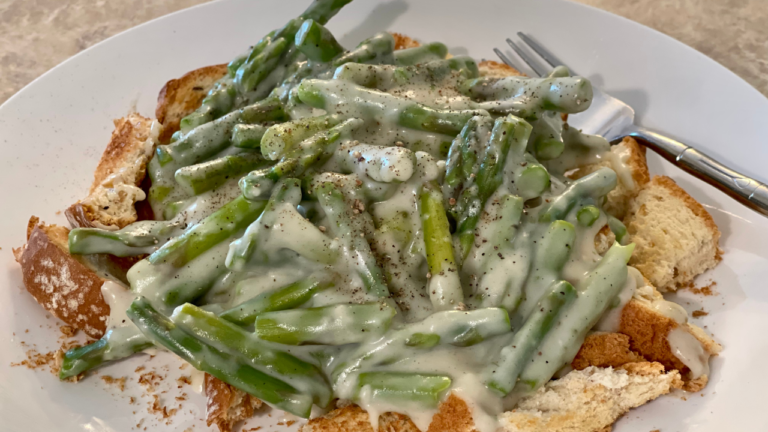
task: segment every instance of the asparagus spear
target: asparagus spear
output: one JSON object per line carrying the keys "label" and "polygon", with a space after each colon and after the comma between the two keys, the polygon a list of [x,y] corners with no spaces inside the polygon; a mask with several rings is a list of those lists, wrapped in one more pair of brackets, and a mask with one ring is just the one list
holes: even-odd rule
{"label": "asparagus spear", "polygon": [[263,137],[267,130],[267,127],[256,124],[249,125],[243,124],[238,124],[233,127],[231,141],[234,147],[249,149],[256,149],[260,148],[260,144]]}
{"label": "asparagus spear", "polygon": [[181,227],[177,224],[164,221],[139,221],[117,231],[113,231],[97,228],[73,228],[69,234],[69,252],[73,254],[87,254],[108,253],[120,257],[141,255],[151,253],[161,246],[180,231]]}
{"label": "asparagus spear", "polygon": [[627,228],[621,221],[614,217],[609,215],[608,218],[608,223],[609,227],[614,234],[617,242],[620,244],[624,244],[624,240],[626,236],[627,232]]}
{"label": "asparagus spear", "polygon": [[540,213],[539,220],[543,222],[548,222],[559,219],[564,219],[580,199],[590,198],[595,201],[610,192],[617,185],[617,177],[615,172],[611,168],[603,167],[594,172],[575,181],[561,194],[553,199]]}
{"label": "asparagus spear", "polygon": [[551,287],[539,302],[533,314],[527,319],[522,327],[514,336],[511,342],[501,350],[498,358],[493,361],[485,371],[486,385],[498,393],[502,397],[507,395],[514,387],[521,372],[545,337],[552,328],[558,315],[563,308],[575,299],[576,291],[570,283],[561,280],[553,283]]}
{"label": "asparagus spear", "polygon": [[[333,282],[320,279],[311,276],[310,278],[298,281],[277,289],[264,292],[251,299],[224,312],[220,316],[225,319],[240,325],[252,325],[258,315],[265,312],[277,311],[297,308],[308,301],[315,293],[334,286]],[[241,282],[246,284],[248,280]]]}
{"label": "asparagus spear", "polygon": [[332,374],[332,381],[338,384],[351,378],[355,372],[365,368],[371,368],[384,364],[390,364],[402,359],[404,348],[409,347],[418,350],[431,348],[439,344],[460,346],[464,347],[474,345],[495,336],[509,333],[511,329],[507,311],[500,308],[486,308],[469,311],[447,311],[437,312],[420,321],[406,325],[399,330],[390,332],[382,338],[361,345],[352,351],[347,360],[337,365]]}
{"label": "asparagus spear", "polygon": [[514,322],[527,319],[536,307],[544,292],[559,276],[570,255],[576,237],[575,228],[570,222],[558,220],[551,223],[538,241],[538,245],[533,258],[530,272],[526,281],[526,296],[517,313]]}
{"label": "asparagus spear", "polygon": [[463,214],[459,215],[456,232],[460,243],[461,259],[465,259],[469,252],[474,241],[476,226],[485,203],[502,182],[503,170],[509,153],[522,154],[531,131],[531,126],[523,120],[510,115],[496,120],[493,129],[485,154],[475,181],[475,187],[464,187],[459,201],[471,203],[465,206]]}
{"label": "asparagus spear", "polygon": [[346,304],[316,308],[288,310],[261,313],[257,315],[254,323],[255,333],[260,339],[292,345],[308,343],[316,343],[328,345],[342,345],[352,343],[357,343],[385,332],[389,326],[396,310],[383,302],[381,303],[355,304]]}
{"label": "asparagus spear", "polygon": [[333,225],[332,229],[335,235],[341,239],[347,249],[349,254],[355,263],[355,270],[361,278],[368,292],[382,298],[390,295],[382,272],[376,260],[366,239],[353,229],[352,218],[356,216],[346,203],[343,194],[333,182],[326,182],[318,186],[316,194],[321,207]]}
{"label": "asparagus spear", "polygon": [[183,330],[169,319],[156,311],[145,298],[138,298],[131,305],[127,312],[129,317],[145,336],[176,354],[197,369],[207,373],[278,408],[308,419],[313,402],[312,396],[301,392],[285,382],[259,371],[233,355],[225,353],[199,340],[189,333]]}
{"label": "asparagus spear", "polygon": [[591,83],[583,77],[527,78],[521,77],[512,77],[498,78],[482,77],[466,81],[461,88],[463,92],[474,99],[485,101],[479,103],[477,107],[496,113],[511,113],[524,118],[535,118],[543,111],[554,111],[566,113],[578,113],[584,111],[590,106],[592,98],[592,90]]}
{"label": "asparagus spear", "polygon": [[320,24],[311,19],[304,22],[296,34],[295,41],[297,48],[311,60],[321,62],[329,62],[343,52],[344,48],[338,43],[330,31]]}
{"label": "asparagus spear", "polygon": [[239,154],[229,155],[203,163],[188,166],[178,169],[175,174],[175,178],[178,185],[187,193],[191,195],[198,195],[209,190],[215,189],[223,184],[231,178],[237,178],[249,171],[267,164],[260,154],[254,153],[237,153]]}
{"label": "asparagus spear", "polygon": [[452,240],[449,224],[443,204],[443,198],[437,183],[426,183],[420,197],[420,209],[427,260],[431,276],[427,288],[429,296],[435,310],[443,310],[457,307],[463,300],[463,293],[456,263],[454,257]]}
{"label": "asparagus spear", "polygon": [[592,205],[587,205],[578,210],[577,215],[577,219],[580,225],[587,227],[591,227],[600,216],[600,210],[596,207]]}
{"label": "asparagus spear", "polygon": [[142,351],[153,346],[153,343],[133,327],[128,326],[109,330],[102,338],[88,345],[68,350],[64,355],[58,377],[63,380],[73,377],[111,361],[121,359]]}
{"label": "asparagus spear", "polygon": [[[475,77],[479,74],[476,62],[468,57],[455,57],[450,59],[433,61],[415,66],[374,65],[355,63],[346,63],[335,70],[333,79],[349,81],[361,86],[389,92],[394,89],[401,90],[405,88],[418,88],[422,89],[426,86],[436,86],[447,87],[455,83],[455,79]],[[454,81],[447,81],[446,78],[454,78]]]}
{"label": "asparagus spear", "polygon": [[282,155],[278,163],[271,167],[253,171],[240,180],[239,184],[244,196],[249,199],[257,199],[263,195],[265,191],[269,191],[275,183],[282,178],[289,175],[300,177],[305,170],[322,159],[328,147],[347,136],[361,125],[362,121],[358,119],[348,119],[324,132],[319,132],[296,145],[292,145],[290,149]]}
{"label": "asparagus spear", "polygon": [[441,395],[451,387],[451,380],[448,376],[407,373],[385,372],[366,372],[358,375],[358,389],[357,400],[365,402],[381,401],[398,404],[405,402],[431,407],[436,407],[441,399]]}
{"label": "asparagus spear", "polygon": [[394,53],[395,63],[399,66],[408,66],[430,62],[432,61],[445,59],[446,55],[448,54],[448,50],[444,43],[436,42],[431,43],[408,49],[399,50]]}
{"label": "asparagus spear", "polygon": [[317,367],[279,349],[279,347],[263,341],[245,330],[191,304],[184,304],[176,309],[171,317],[172,322],[194,336],[203,343],[211,346],[220,351],[235,355],[246,362],[259,371],[267,373],[287,383],[303,393],[307,393],[313,396],[314,402],[324,408],[331,400],[332,392],[328,382]]}
{"label": "asparagus spear", "polygon": [[347,63],[385,64],[390,64],[394,63],[394,59],[393,55],[395,43],[393,36],[387,32],[380,32],[360,43],[354,50],[340,55],[332,61],[332,66],[337,67]]}
{"label": "asparagus spear", "polygon": [[297,94],[301,102],[316,108],[322,109],[346,117],[356,117],[381,122],[389,121],[393,109],[397,114],[397,124],[404,127],[442,134],[453,135],[459,133],[469,119],[475,115],[484,115],[485,111],[434,109],[396,96],[355,85],[351,83],[339,80],[322,81],[313,79],[304,81],[298,86]]}
{"label": "asparagus spear", "polygon": [[626,264],[630,258],[635,244],[625,246],[614,244],[594,270],[576,286],[578,296],[574,302],[562,310],[556,323],[539,347],[540,354],[522,370],[516,389],[525,392],[534,390],[545,383],[563,366],[572,361],[582,344],[587,333],[597,322],[624,286],[628,272]]}
{"label": "asparagus spear", "polygon": [[283,181],[275,187],[269,200],[258,218],[249,225],[242,237],[232,242],[229,249],[226,260],[226,267],[232,269],[241,271],[251,256],[255,252],[257,244],[259,240],[264,241],[258,237],[268,236],[270,228],[274,225],[278,214],[284,203],[294,208],[298,205],[301,199],[301,185],[299,181],[291,178]]}

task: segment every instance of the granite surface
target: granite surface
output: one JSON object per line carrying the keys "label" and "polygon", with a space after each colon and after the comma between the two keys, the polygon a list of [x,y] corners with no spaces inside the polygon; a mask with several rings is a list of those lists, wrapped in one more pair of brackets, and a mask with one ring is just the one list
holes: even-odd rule
{"label": "granite surface", "polygon": [[[110,36],[159,16],[201,3],[208,0],[0,0],[0,104],[44,72],[82,50]],[[702,52],[729,68],[768,97],[768,0],[576,0],[584,3],[621,15],[665,33]]]}

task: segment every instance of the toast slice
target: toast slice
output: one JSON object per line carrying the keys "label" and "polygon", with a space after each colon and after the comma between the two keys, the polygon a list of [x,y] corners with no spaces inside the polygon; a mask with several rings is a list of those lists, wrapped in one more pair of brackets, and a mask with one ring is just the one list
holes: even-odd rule
{"label": "toast slice", "polygon": [[629,263],[635,267],[661,292],[674,291],[693,282],[694,277],[714,267],[720,262],[722,253],[718,245],[721,234],[710,214],[694,199],[674,182],[671,178],[664,176],[654,176],[652,180],[647,184],[629,204],[625,221],[630,239],[637,246]]}
{"label": "toast slice", "polygon": [[611,146],[611,151],[601,162],[581,167],[569,174],[570,178],[577,179],[585,176],[603,167],[608,167],[614,170],[618,176],[618,184],[606,197],[606,201],[603,207],[607,213],[622,221],[625,217],[631,201],[637,196],[640,191],[650,180],[646,159],[646,148],[640,145],[632,137],[625,137],[621,143]]}
{"label": "toast slice", "polygon": [[201,68],[191,71],[179,78],[168,81],[161,90],[158,96],[158,101],[155,113],[157,119],[163,126],[162,132],[159,136],[159,141],[164,144],[169,142],[173,133],[179,130],[179,126],[181,119],[196,110],[201,105],[204,98],[215,83],[227,73],[227,64],[220,64]]}
{"label": "toast slice", "polygon": [[501,78],[511,76],[525,76],[525,74],[510,66],[504,63],[497,62],[492,60],[486,60],[478,63],[478,68],[481,76],[485,76],[495,78]]}
{"label": "toast slice", "polygon": [[23,282],[27,290],[43,308],[69,325],[81,330],[93,338],[99,338],[104,334],[110,310],[102,297],[101,287],[107,278],[98,274],[84,262],[69,254],[68,247],[68,228],[43,223],[33,216],[29,222],[27,232],[27,244],[14,250],[15,257],[22,269]]}
{"label": "toast slice", "polygon": [[610,430],[610,426],[621,416],[630,410],[668,393],[681,385],[680,376],[677,371],[666,372],[660,363],[638,362],[626,364],[618,368],[609,368],[602,369],[591,366],[579,371],[572,371],[560,379],[551,381],[531,396],[520,401],[515,409],[501,415],[501,422],[505,430],[511,432],[594,432]]}
{"label": "toast slice", "polygon": [[146,199],[146,194],[142,187],[146,174],[147,165],[153,154],[161,128],[160,123],[136,114],[131,115],[114,121],[115,129],[97,167],[88,196],[64,211],[72,227],[95,227],[114,230],[125,227],[139,219],[135,204]]}
{"label": "toast slice", "polygon": [[215,423],[220,432],[231,432],[237,423],[253,416],[254,412],[262,407],[262,401],[253,396],[227,384],[208,374],[205,374],[204,386],[205,394],[207,398],[206,411],[206,422],[209,427]]}

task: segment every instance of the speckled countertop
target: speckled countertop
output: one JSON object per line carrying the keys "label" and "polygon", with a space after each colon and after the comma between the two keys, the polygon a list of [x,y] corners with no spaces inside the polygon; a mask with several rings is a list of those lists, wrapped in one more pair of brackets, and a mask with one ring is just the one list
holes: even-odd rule
{"label": "speckled countertop", "polygon": [[[0,104],[47,70],[82,50],[110,36],[159,16],[201,3],[208,0],[0,0]],[[768,0],[576,0],[626,17],[667,34],[700,51],[732,70],[768,97]]]}

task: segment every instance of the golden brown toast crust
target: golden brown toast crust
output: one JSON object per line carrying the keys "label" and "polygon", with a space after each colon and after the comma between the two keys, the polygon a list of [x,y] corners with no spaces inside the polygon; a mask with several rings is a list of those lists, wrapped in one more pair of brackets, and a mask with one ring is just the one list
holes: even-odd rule
{"label": "golden brown toast crust", "polygon": [[419,42],[405,35],[395,32],[391,33],[395,41],[395,45],[394,49],[397,50],[412,48],[422,46]]}
{"label": "golden brown toast crust", "polygon": [[[304,432],[375,432],[371,426],[368,413],[356,405],[349,405],[334,410],[324,416],[310,420],[300,431]],[[465,401],[452,394],[441,404],[438,411],[434,416],[427,432],[471,432],[475,431],[473,419],[469,408]],[[379,419],[379,432],[419,432],[419,430],[411,420],[405,415],[390,412],[382,414]]]}
{"label": "golden brown toast crust", "polygon": [[102,336],[106,328],[106,320],[109,315],[109,306],[104,302],[101,292],[101,286],[106,281],[85,265],[69,254],[67,245],[68,239],[68,228],[40,223],[34,216],[29,223],[35,227],[28,229],[28,241],[22,248],[15,250],[16,260],[21,265],[23,281],[27,290],[41,306],[66,323],[83,331],[90,337],[97,338]]}
{"label": "golden brown toast crust", "polygon": [[591,366],[604,368],[609,367],[617,368],[628,363],[641,362],[645,360],[642,356],[630,349],[630,339],[628,335],[617,333],[596,333],[588,336],[571,364],[574,369],[581,370]]}
{"label": "golden brown toast crust", "polygon": [[496,77],[519,76],[525,76],[525,74],[510,66],[504,63],[497,62],[492,60],[486,60],[479,63],[478,64],[481,76]]}
{"label": "golden brown toast crust", "polygon": [[227,384],[208,374],[205,374],[204,387],[207,398],[206,411],[207,415],[206,422],[209,427],[215,423],[220,432],[231,432],[237,423],[253,416],[255,410],[259,409],[262,405],[262,401],[257,398]]}
{"label": "golden brown toast crust", "polygon": [[[112,133],[110,140],[102,155],[94,174],[94,180],[88,193],[93,193],[96,188],[103,183],[106,178],[127,165],[135,163],[136,152],[135,147],[135,140],[146,141],[149,136],[149,130],[152,120],[137,114],[131,114],[130,116],[114,120],[115,128]],[[131,183],[137,185],[141,183],[146,173],[146,165],[137,171]]]}
{"label": "golden brown toast crust", "polygon": [[648,360],[660,363],[668,370],[676,369],[684,376],[690,370],[673,354],[667,338],[668,332],[679,326],[676,322],[643,306],[638,302],[631,301],[624,307],[620,320],[619,332],[629,337],[631,350],[638,352]]}
{"label": "golden brown toast crust", "polygon": [[157,119],[164,127],[159,139],[161,143],[168,143],[173,133],[179,130],[179,123],[182,118],[195,111],[201,104],[208,92],[215,83],[227,73],[227,64],[220,64],[201,68],[191,71],[179,78],[168,81],[161,90],[158,96],[158,101],[155,113]]}

